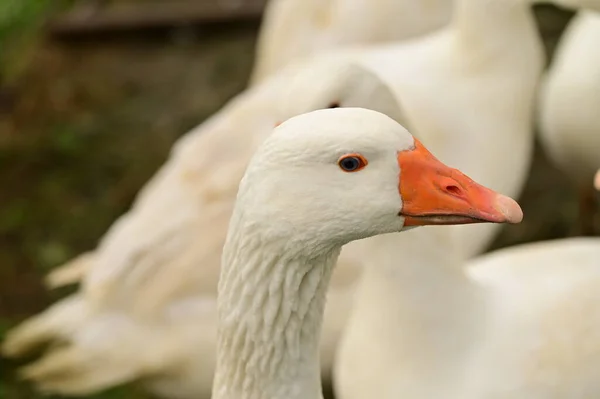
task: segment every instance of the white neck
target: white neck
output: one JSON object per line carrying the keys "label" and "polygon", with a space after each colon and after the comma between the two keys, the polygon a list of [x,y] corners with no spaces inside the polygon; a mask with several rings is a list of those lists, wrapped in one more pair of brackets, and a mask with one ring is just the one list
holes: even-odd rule
{"label": "white neck", "polygon": [[217,352],[217,364],[212,399],[314,399],[322,397],[319,360],[319,340],[326,294],[332,270],[341,249],[336,248],[325,251],[308,248],[285,238],[275,240],[262,238],[254,225],[238,223],[234,233],[228,240],[223,251],[223,267],[219,284],[219,332]]}
{"label": "white neck", "polygon": [[[368,356],[362,358],[368,363],[395,365],[400,368],[406,368],[412,372],[404,374],[412,376],[422,371],[426,375],[434,375],[436,369],[447,370],[448,362],[455,362],[457,357],[467,353],[481,320],[484,303],[481,293],[465,274],[458,254],[453,251],[452,235],[447,227],[418,228],[398,235],[383,235],[365,242],[361,245],[369,245],[369,262],[365,266],[356,294],[347,345],[359,347],[363,353],[368,352]],[[361,336],[369,336],[370,340],[361,340]],[[368,349],[365,344],[373,346]]]}
{"label": "white neck", "polygon": [[505,51],[510,51],[512,46],[519,48],[524,44],[533,40],[536,44],[540,41],[536,28],[535,22],[531,8],[532,1],[526,0],[456,0],[451,26],[454,30],[459,45],[469,52],[479,56],[497,57],[502,55]]}

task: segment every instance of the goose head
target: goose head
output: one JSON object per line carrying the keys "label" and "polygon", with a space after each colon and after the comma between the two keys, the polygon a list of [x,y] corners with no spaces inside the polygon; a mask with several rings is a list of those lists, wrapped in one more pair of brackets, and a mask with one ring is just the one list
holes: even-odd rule
{"label": "goose head", "polygon": [[356,108],[339,108],[315,111],[291,118],[277,127],[254,155],[240,184],[236,206],[232,220],[235,224],[243,220],[246,225],[258,226],[263,239],[300,240],[303,247],[325,241],[335,246],[354,240],[419,226],[491,222],[496,223],[519,223],[523,213],[515,201],[478,184],[462,173],[441,163],[403,127],[387,116],[372,110]]}

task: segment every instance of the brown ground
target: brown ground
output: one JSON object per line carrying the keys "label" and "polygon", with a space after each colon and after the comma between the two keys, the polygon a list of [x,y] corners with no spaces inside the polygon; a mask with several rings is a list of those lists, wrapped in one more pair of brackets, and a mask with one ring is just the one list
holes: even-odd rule
{"label": "brown ground", "polygon": [[[65,292],[47,293],[40,280],[48,270],[82,251],[92,248],[116,217],[126,211],[138,190],[164,161],[171,145],[180,135],[199,123],[245,87],[252,62],[257,24],[249,24],[207,29],[191,28],[114,35],[59,42],[32,34],[18,46],[18,50],[0,55],[0,122],[0,333],[18,320],[41,310]],[[523,223],[505,228],[493,247],[575,234],[577,205],[573,193],[564,177],[550,166],[538,151],[527,188],[521,200],[526,217]],[[0,399],[35,399],[28,387],[16,382],[13,375],[14,364],[0,359]],[[538,8],[538,13],[550,52],[570,15],[551,8]],[[101,395],[97,398],[142,397],[127,389]],[[0,54],[9,45],[0,41]]]}

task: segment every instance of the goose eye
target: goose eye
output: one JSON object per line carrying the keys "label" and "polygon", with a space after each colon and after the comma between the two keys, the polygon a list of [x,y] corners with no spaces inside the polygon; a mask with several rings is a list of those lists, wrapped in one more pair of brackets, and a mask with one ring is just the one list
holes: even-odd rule
{"label": "goose eye", "polygon": [[341,169],[346,172],[354,172],[358,171],[362,169],[367,165],[367,161],[362,155],[358,154],[351,154],[342,156],[338,161],[338,164]]}

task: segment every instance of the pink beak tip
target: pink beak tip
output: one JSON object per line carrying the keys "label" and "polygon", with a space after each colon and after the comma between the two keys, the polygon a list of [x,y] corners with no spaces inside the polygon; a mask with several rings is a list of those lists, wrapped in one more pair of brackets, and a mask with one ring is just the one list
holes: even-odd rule
{"label": "pink beak tip", "polygon": [[521,208],[517,202],[511,198],[503,195],[499,195],[496,199],[494,208],[496,208],[504,217],[506,223],[516,224],[521,222],[523,218],[523,212]]}

